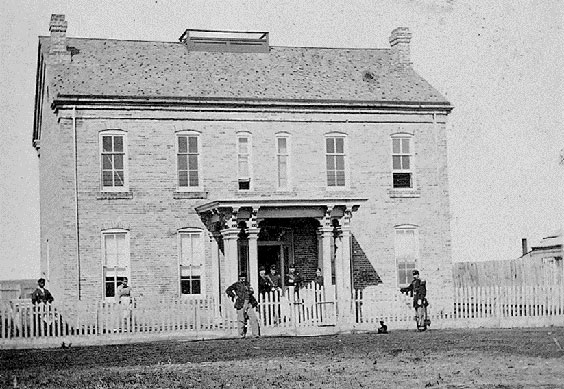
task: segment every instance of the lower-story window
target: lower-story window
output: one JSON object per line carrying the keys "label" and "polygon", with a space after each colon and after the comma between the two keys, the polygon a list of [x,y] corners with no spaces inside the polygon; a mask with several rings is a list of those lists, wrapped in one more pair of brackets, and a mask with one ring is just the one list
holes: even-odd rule
{"label": "lower-story window", "polygon": [[103,275],[104,279],[104,297],[109,298],[114,297],[118,287],[125,278],[129,277],[130,256],[129,249],[129,238],[128,231],[124,230],[107,230],[102,232]]}
{"label": "lower-story window", "polygon": [[395,227],[395,256],[397,268],[398,285],[403,287],[409,285],[413,279],[412,272],[416,267],[417,261],[419,255],[418,232],[416,226],[408,225]]}
{"label": "lower-story window", "polygon": [[179,231],[179,263],[180,285],[180,291],[181,295],[199,295],[203,293],[203,288],[202,284],[204,257],[203,238],[203,234],[202,230],[196,229],[185,229]]}

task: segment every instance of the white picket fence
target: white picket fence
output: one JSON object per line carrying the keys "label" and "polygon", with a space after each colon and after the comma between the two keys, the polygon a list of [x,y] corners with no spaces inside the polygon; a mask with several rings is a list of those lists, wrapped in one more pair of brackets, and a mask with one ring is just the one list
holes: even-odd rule
{"label": "white picket fence", "polygon": [[[237,320],[233,302],[226,298],[220,304],[210,298],[161,300],[157,299],[138,298],[127,304],[111,302],[88,303],[83,301],[63,305],[58,303],[33,305],[29,300],[16,300],[0,303],[0,347],[12,347],[19,345],[36,346],[42,340],[51,339],[53,344],[62,340],[81,340],[83,344],[93,344],[128,339],[132,341],[178,336],[182,337],[205,338],[237,336]],[[383,320],[390,329],[415,329],[411,298],[397,292],[386,296],[371,294],[356,289],[350,299],[337,299],[334,286],[324,288],[311,284],[297,290],[276,290],[259,297],[258,317],[262,335],[313,335],[355,330],[375,330]],[[506,327],[564,325],[564,285],[514,286],[456,288],[440,310],[436,301],[430,300],[429,313],[433,328]]]}

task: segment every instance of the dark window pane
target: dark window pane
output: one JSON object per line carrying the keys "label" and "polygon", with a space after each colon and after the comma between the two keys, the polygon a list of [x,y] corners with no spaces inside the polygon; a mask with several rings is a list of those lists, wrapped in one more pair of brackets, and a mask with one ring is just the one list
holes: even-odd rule
{"label": "dark window pane", "polygon": [[185,277],[182,277],[181,282],[181,293],[184,294],[191,294],[191,290],[190,279]]}
{"label": "dark window pane", "polygon": [[110,136],[103,136],[102,139],[103,147],[103,151],[106,152],[111,152],[112,150],[112,137]]}
{"label": "dark window pane", "polygon": [[397,170],[400,169],[401,169],[401,156],[394,156],[392,157],[393,163],[393,169]]}
{"label": "dark window pane", "polygon": [[198,168],[198,156],[196,155],[189,155],[188,158],[188,166],[190,170],[197,170]]}
{"label": "dark window pane", "polygon": [[326,152],[329,153],[334,153],[335,151],[334,142],[334,138],[326,138]]}
{"label": "dark window pane", "polygon": [[340,138],[335,138],[336,146],[336,152],[342,154],[344,153],[344,138],[338,137]]}
{"label": "dark window pane", "polygon": [[199,186],[199,181],[198,172],[196,171],[190,171],[189,174],[189,182],[191,187],[195,187]]}
{"label": "dark window pane", "polygon": [[194,136],[192,136],[188,138],[189,143],[188,144],[188,152],[191,153],[196,153],[198,152],[197,143],[198,138]]}
{"label": "dark window pane", "polygon": [[393,153],[395,154],[399,154],[400,152],[400,145],[401,139],[397,138],[393,138],[395,139],[392,139],[393,145]]}
{"label": "dark window pane", "polygon": [[393,176],[393,187],[396,188],[410,188],[411,186],[411,173],[394,173]]}
{"label": "dark window pane", "polygon": [[328,171],[327,176],[327,185],[330,186],[336,186],[336,178],[334,172],[335,171]]}
{"label": "dark window pane", "polygon": [[114,168],[116,169],[123,170],[123,160],[124,156],[122,155],[114,155]]}
{"label": "dark window pane", "polygon": [[105,282],[105,297],[114,297],[115,295],[114,281],[114,277],[106,277]]}
{"label": "dark window pane", "polygon": [[406,154],[409,153],[410,153],[410,139],[406,138],[404,139],[402,139],[402,153]]}
{"label": "dark window pane", "polygon": [[103,187],[104,186],[113,186],[113,178],[112,180],[113,175],[111,171],[103,171],[102,176]]}
{"label": "dark window pane", "polygon": [[249,190],[250,188],[250,180],[239,180],[239,190]]}
{"label": "dark window pane", "polygon": [[114,152],[123,152],[123,137],[121,136],[114,136]]}
{"label": "dark window pane", "polygon": [[117,186],[124,186],[124,172],[122,171],[115,171],[114,174],[114,185]]}
{"label": "dark window pane", "polygon": [[103,155],[102,158],[102,168],[106,170],[111,169],[112,169],[112,156],[110,155]]}
{"label": "dark window pane", "polygon": [[327,169],[328,171],[336,169],[335,168],[335,156],[329,156],[329,154],[326,158],[326,163]]}
{"label": "dark window pane", "polygon": [[178,139],[178,149],[179,153],[186,153],[187,151],[187,137],[183,136],[179,136]]}
{"label": "dark window pane", "polygon": [[278,138],[278,153],[282,154],[286,154],[286,148],[287,150],[286,143],[286,138]]}
{"label": "dark window pane", "polygon": [[336,169],[339,170],[344,170],[345,166],[344,160],[344,156],[340,155],[336,156],[335,155],[336,163]]}
{"label": "dark window pane", "polygon": [[345,186],[345,176],[344,171],[336,171],[336,185],[334,186]]}
{"label": "dark window pane", "polygon": [[178,169],[181,170],[186,170],[188,169],[187,156],[185,155],[178,155],[177,160],[178,158]]}
{"label": "dark window pane", "polygon": [[198,276],[193,276],[192,279],[192,294],[200,294],[201,292],[201,284],[200,277]]}
{"label": "dark window pane", "polygon": [[184,187],[188,186],[188,172],[186,171],[179,171],[178,175],[179,177],[179,185],[180,187]]}
{"label": "dark window pane", "polygon": [[408,156],[402,156],[402,169],[410,169],[410,157]]}

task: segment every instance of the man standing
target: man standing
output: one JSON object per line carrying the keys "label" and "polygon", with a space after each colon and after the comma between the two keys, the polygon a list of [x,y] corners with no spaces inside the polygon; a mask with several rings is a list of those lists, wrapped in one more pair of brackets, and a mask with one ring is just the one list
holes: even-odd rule
{"label": "man standing", "polygon": [[302,278],[299,272],[297,272],[294,264],[290,264],[289,269],[289,271],[286,277],[286,286],[289,287],[294,287],[297,289],[296,290],[300,288],[302,283]]}
{"label": "man standing", "polygon": [[54,299],[48,289],[45,288],[45,280],[44,278],[40,278],[37,282],[38,286],[32,294],[31,298],[33,304],[44,303],[51,303],[55,300]]}
{"label": "man standing", "polygon": [[259,294],[263,295],[271,291],[273,286],[272,283],[271,279],[266,275],[266,271],[264,267],[261,266],[259,269],[259,277],[258,282]]}
{"label": "man standing", "polygon": [[[430,321],[427,316],[427,310],[428,302],[426,298],[426,281],[420,279],[420,275],[418,270],[413,270],[413,279],[409,286],[400,289],[400,292],[405,293],[410,293],[413,298],[413,306],[417,314],[418,307],[423,309],[424,321],[420,326],[424,329],[430,325]],[[418,322],[418,328],[420,325]]]}
{"label": "man standing", "polygon": [[245,328],[247,320],[249,320],[253,337],[257,337],[260,336],[259,331],[259,326],[257,318],[253,309],[257,307],[258,303],[253,294],[253,290],[247,282],[245,274],[240,274],[238,281],[233,284],[226,289],[227,296],[235,300],[234,306],[237,312],[238,329],[239,335],[243,339],[246,335]]}
{"label": "man standing", "polygon": [[131,290],[131,286],[128,285],[128,278],[124,277],[121,283],[117,289],[117,296],[119,304],[121,304],[121,309],[124,329],[131,330],[132,324],[132,309]]}

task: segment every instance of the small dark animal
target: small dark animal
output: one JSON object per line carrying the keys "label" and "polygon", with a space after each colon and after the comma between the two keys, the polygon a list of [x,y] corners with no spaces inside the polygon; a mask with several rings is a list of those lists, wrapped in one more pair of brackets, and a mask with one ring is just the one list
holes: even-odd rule
{"label": "small dark animal", "polygon": [[384,322],[385,321],[380,321],[380,327],[378,329],[378,334],[386,334],[388,333],[387,326]]}

